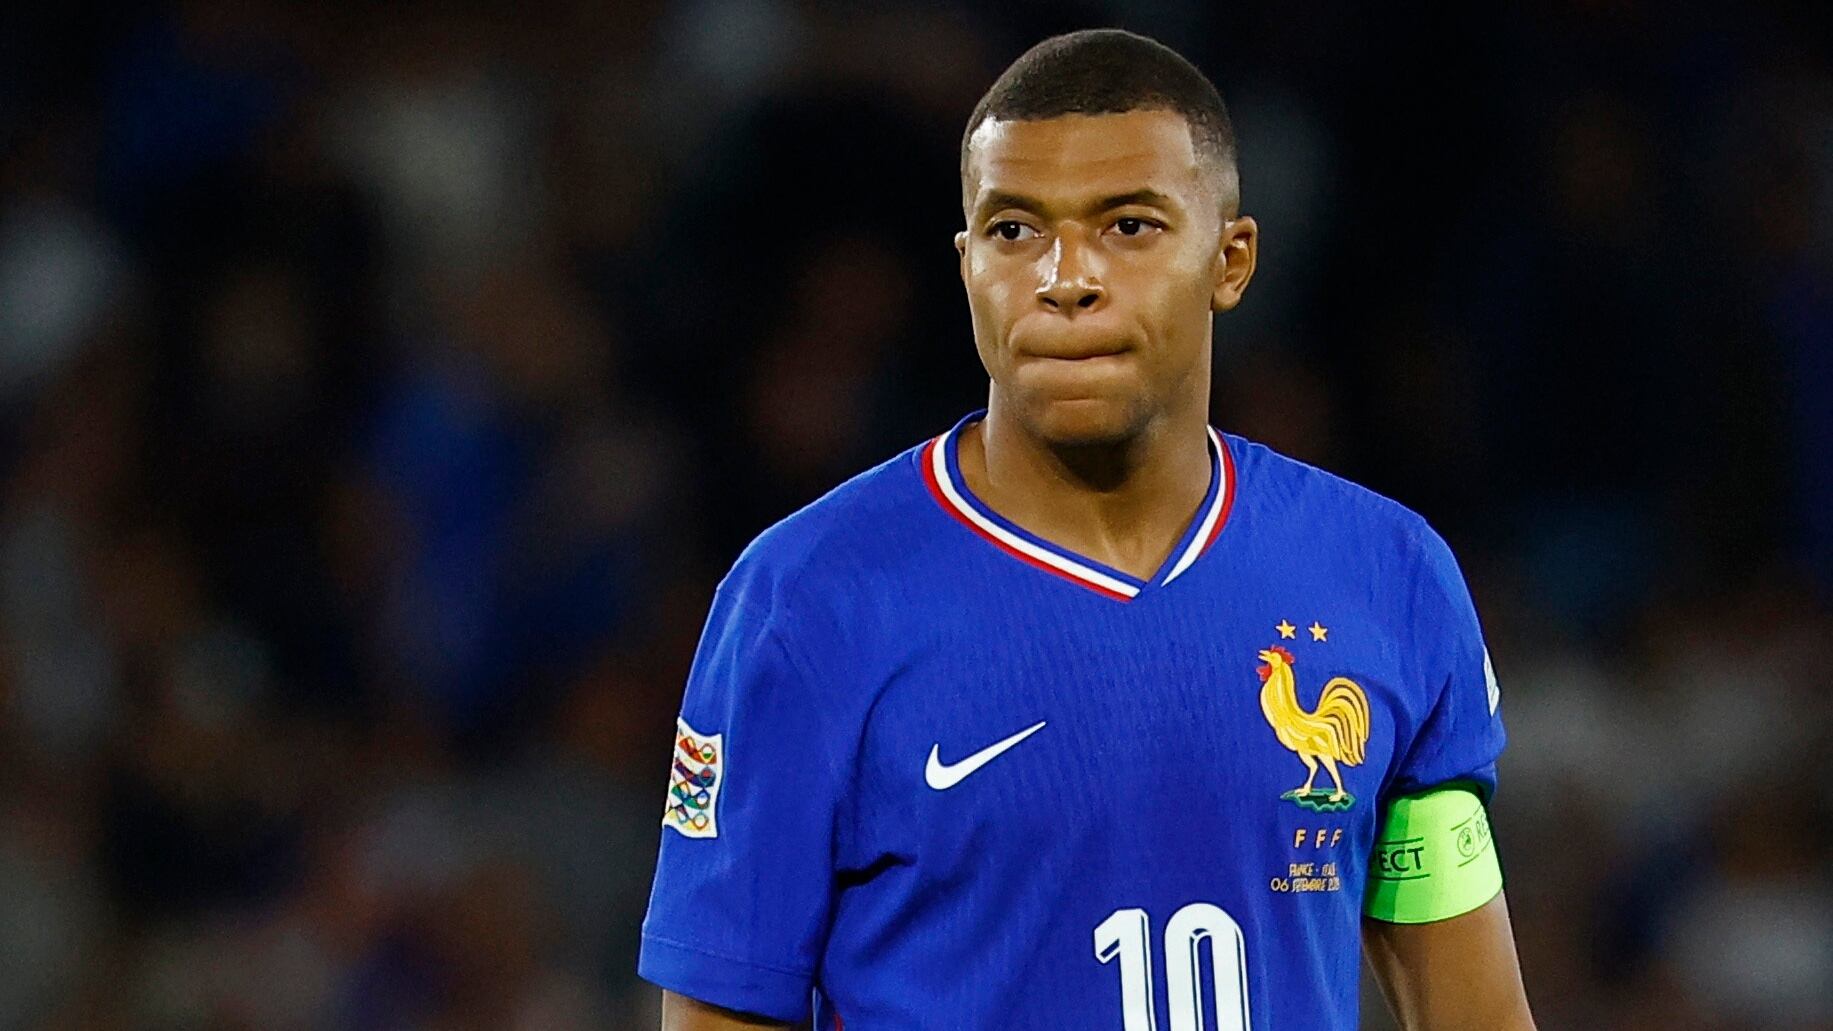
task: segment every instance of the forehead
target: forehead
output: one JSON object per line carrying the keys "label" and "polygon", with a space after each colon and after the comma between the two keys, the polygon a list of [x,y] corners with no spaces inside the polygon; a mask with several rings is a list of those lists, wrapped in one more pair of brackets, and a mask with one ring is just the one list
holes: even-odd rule
{"label": "forehead", "polygon": [[1166,110],[1141,110],[1110,114],[1088,115],[1074,114],[1039,120],[988,120],[981,123],[970,137],[964,189],[969,205],[981,194],[995,192],[1014,193],[1046,200],[1065,200],[1087,196],[1112,196],[1148,187],[1189,202],[1203,183],[1188,123],[1179,113]]}

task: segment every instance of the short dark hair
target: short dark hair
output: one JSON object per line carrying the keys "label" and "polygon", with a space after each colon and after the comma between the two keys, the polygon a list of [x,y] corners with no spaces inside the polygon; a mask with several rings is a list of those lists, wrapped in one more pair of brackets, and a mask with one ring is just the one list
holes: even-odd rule
{"label": "short dark hair", "polygon": [[1238,174],[1233,126],[1219,91],[1203,73],[1177,52],[1150,38],[1119,29],[1091,29],[1055,36],[1040,42],[1014,61],[980,99],[969,119],[961,141],[960,168],[965,190],[971,137],[985,120],[1041,120],[1072,114],[1112,114],[1140,110],[1170,110],[1187,121],[1196,153],[1217,174],[1220,200],[1229,217],[1238,203]]}

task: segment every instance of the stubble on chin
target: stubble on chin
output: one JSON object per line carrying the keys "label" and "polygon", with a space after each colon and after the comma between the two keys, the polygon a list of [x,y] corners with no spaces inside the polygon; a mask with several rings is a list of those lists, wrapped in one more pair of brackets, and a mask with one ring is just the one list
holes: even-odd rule
{"label": "stubble on chin", "polygon": [[1065,450],[1108,449],[1134,442],[1145,432],[1150,422],[1149,406],[1139,399],[1110,397],[1065,399],[1032,396],[1020,399],[1016,406],[1019,424],[1027,435],[1037,442],[1053,449]]}

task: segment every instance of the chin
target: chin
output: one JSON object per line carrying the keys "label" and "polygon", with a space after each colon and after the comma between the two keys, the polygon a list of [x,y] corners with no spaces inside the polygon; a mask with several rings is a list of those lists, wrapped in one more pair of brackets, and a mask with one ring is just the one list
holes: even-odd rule
{"label": "chin", "polygon": [[1070,448],[1099,447],[1124,443],[1140,436],[1150,421],[1147,406],[1136,399],[1099,397],[1059,398],[1031,397],[1021,408],[1021,421],[1035,438],[1052,446]]}
{"label": "chin", "polygon": [[1030,358],[1016,363],[1001,385],[1001,391],[1027,433],[1036,440],[1057,447],[1093,447],[1123,443],[1135,438],[1148,427],[1156,411],[1136,355],[1129,354],[1070,361]]}

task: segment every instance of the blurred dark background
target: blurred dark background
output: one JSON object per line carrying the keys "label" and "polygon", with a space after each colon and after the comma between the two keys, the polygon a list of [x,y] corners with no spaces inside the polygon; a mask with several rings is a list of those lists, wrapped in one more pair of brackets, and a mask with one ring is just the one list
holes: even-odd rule
{"label": "blurred dark background", "polygon": [[996,5],[716,0],[534,4],[187,2],[139,9],[74,0],[0,12],[0,1029],[628,1029],[654,1026],[654,998],[633,976],[678,692],[714,583],[752,534],[848,475],[945,427],[985,397],[949,237],[960,226],[955,147],[971,105],[1004,64],[1046,33],[1111,23],[1158,35],[1216,78],[1238,122],[1246,210],[1263,228],[1262,264],[1243,308],[1219,320],[1215,422],[1379,489],[1429,516],[1459,551],[1488,627],[1512,735],[1495,812],[1530,993],[1545,1029],[1833,1028],[1833,616],[1833,39],[1814,4],[1677,5],[1631,0],[1439,5],[1012,1]]}

